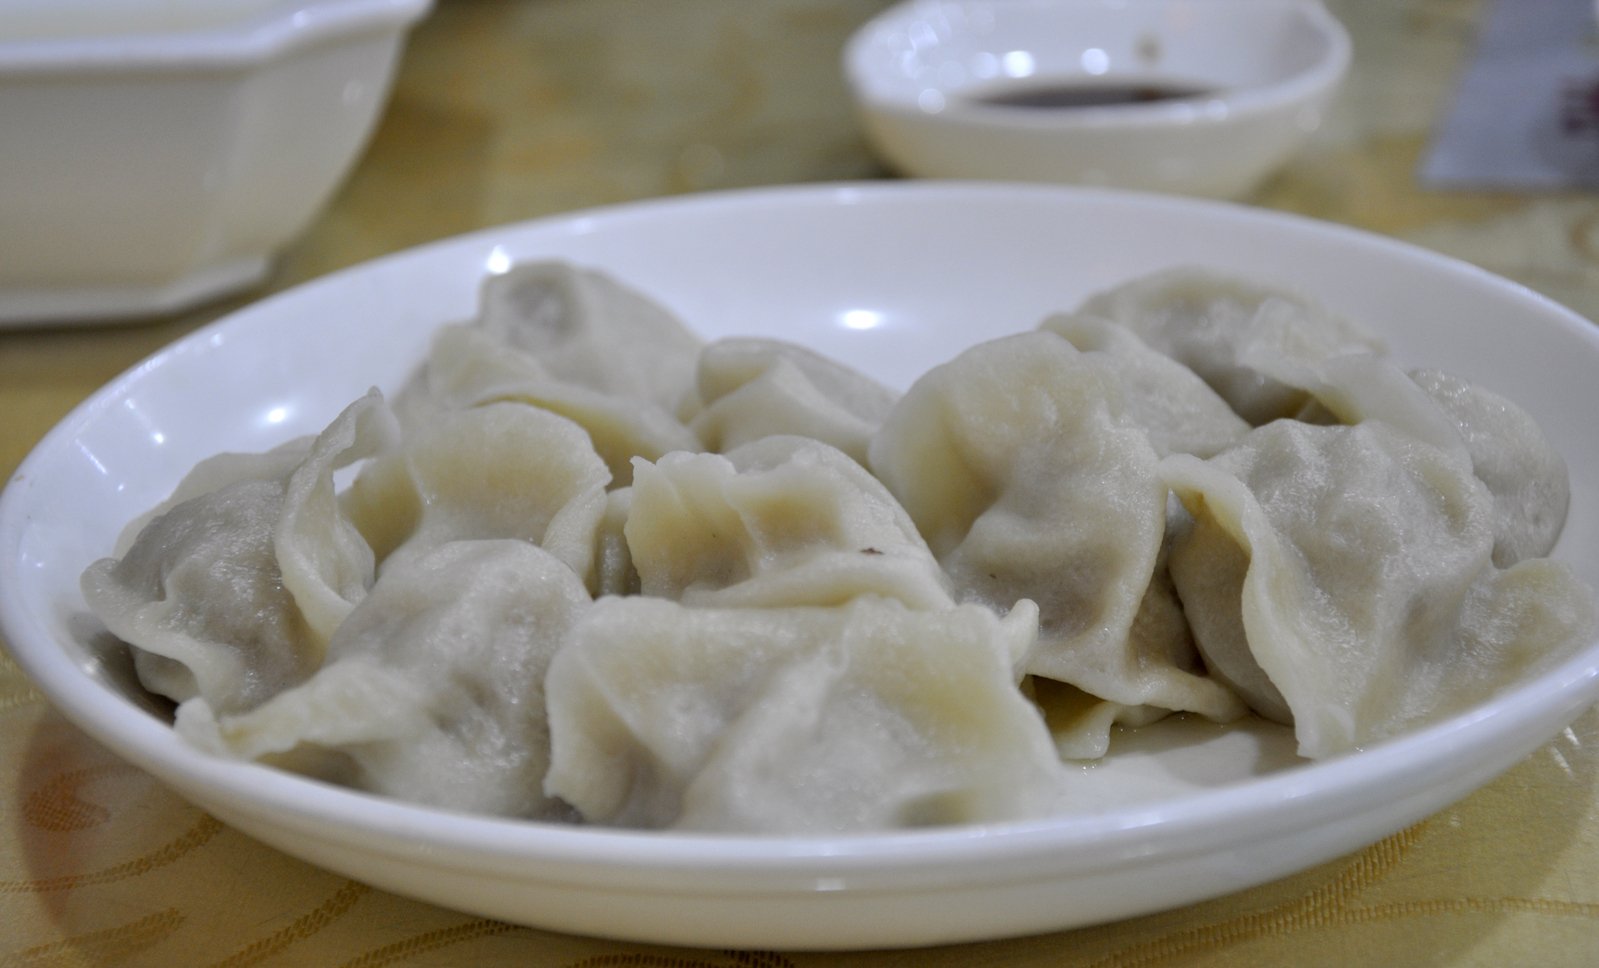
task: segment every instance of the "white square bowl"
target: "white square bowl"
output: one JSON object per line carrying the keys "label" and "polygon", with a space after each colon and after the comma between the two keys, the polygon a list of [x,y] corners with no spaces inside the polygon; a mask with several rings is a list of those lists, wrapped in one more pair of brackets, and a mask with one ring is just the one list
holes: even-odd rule
{"label": "white square bowl", "polygon": [[363,148],[386,101],[406,30],[429,9],[432,0],[236,0],[230,3],[93,4],[23,1],[0,10],[0,269],[0,327],[134,318],[179,310],[256,282],[268,271],[273,256],[318,215]]}

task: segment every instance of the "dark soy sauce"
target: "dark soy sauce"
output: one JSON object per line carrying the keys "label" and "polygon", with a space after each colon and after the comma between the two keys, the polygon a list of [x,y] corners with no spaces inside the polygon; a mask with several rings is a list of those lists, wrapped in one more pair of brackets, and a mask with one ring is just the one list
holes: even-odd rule
{"label": "dark soy sauce", "polygon": [[1214,92],[1210,88],[1154,81],[1131,83],[1068,82],[1008,87],[974,95],[971,100],[984,105],[1051,110],[1146,104],[1201,97]]}

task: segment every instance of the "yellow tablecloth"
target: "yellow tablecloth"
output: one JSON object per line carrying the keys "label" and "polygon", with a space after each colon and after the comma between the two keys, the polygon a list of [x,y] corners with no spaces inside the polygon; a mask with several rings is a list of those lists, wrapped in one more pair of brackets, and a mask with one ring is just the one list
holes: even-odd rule
{"label": "yellow tablecloth", "polygon": [[[225,827],[93,744],[56,714],[9,661],[0,657],[0,966],[115,965],[507,965],[771,968],[913,965],[1171,966],[1176,965],[1599,965],[1599,713],[1592,711],[1532,757],[1463,802],[1362,852],[1268,886],[1177,911],[1074,932],[928,951],[822,955],[680,950],[602,941],[512,927],[391,896],[293,860]],[[251,298],[399,248],[470,229],[600,204],[703,189],[882,176],[860,139],[836,65],[841,39],[882,5],[864,0],[785,0],[758,4],[708,0],[445,0],[415,34],[391,106],[368,152],[327,213],[286,255],[265,289],[198,312],[130,327],[0,333],[0,467],[8,471],[71,406],[147,353]],[[1473,37],[1481,8],[1468,0],[1332,3],[1355,37],[1356,63],[1333,123],[1312,150],[1250,200],[1403,238],[1480,264],[1599,318],[1599,196],[1435,193],[1419,189],[1412,174]]]}

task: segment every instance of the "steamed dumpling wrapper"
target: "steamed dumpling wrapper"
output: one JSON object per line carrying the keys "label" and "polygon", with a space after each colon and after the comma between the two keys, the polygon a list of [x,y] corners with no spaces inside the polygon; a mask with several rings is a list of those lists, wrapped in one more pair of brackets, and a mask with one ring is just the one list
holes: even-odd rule
{"label": "steamed dumpling wrapper", "polygon": [[568,808],[544,795],[541,784],[549,761],[548,728],[544,710],[543,680],[549,661],[590,596],[571,568],[533,545],[517,540],[454,541],[428,550],[385,572],[330,642],[326,664],[308,680],[243,713],[219,715],[201,699],[178,708],[177,730],[197,745],[232,756],[270,761],[411,802],[490,814],[541,819],[569,819]]}
{"label": "steamed dumpling wrapper", "polygon": [[[1039,328],[1062,337],[1110,371],[1120,385],[1126,417],[1145,432],[1157,457],[1180,452],[1209,457],[1231,445],[1251,428],[1220,396],[1183,364],[1151,348],[1130,329],[1104,319],[1081,314],[1057,314],[1044,319]],[[1162,717],[1169,711],[1153,706],[1110,702],[1058,681],[1040,679],[1032,685],[1032,696],[1045,713],[1063,758],[1080,760],[1101,758],[1108,752],[1113,726],[1141,727]],[[1200,675],[1203,670],[1165,565],[1164,547],[1130,633],[1130,640],[1148,647],[1165,647],[1157,660]],[[1236,702],[1229,717],[1243,712]]]}
{"label": "steamed dumpling wrapper", "polygon": [[[1045,716],[1062,759],[1095,760],[1108,754],[1115,725],[1134,728],[1155,722],[1172,712],[1157,705],[1107,700],[1059,680],[1034,675],[1024,685]],[[1166,563],[1170,529],[1168,524],[1168,541],[1163,543],[1153,573],[1128,634],[1128,641],[1140,665],[1165,667],[1208,678]],[[1247,706],[1231,692],[1216,703],[1208,718],[1224,722],[1243,716]],[[1174,512],[1168,501],[1168,523]],[[1174,513],[1183,514],[1179,504]]]}
{"label": "steamed dumpling wrapper", "polygon": [[631,483],[632,461],[636,458],[654,460],[668,453],[701,450],[699,439],[665,410],[655,406],[535,376],[524,379],[485,384],[466,400],[466,405],[475,407],[510,402],[547,410],[573,421],[586,432],[596,453],[602,458],[613,481],[618,487]]}
{"label": "steamed dumpling wrapper", "polygon": [[[435,338],[424,374],[411,384],[401,402],[407,427],[423,428],[453,410],[512,403],[550,411],[579,425],[590,438],[591,447],[604,461],[613,480],[621,487],[630,481],[632,458],[656,459],[673,451],[702,449],[698,437],[658,404],[552,378],[539,360],[507,349],[475,326],[458,326],[443,328]],[[426,394],[414,389],[419,385],[427,387]]]}
{"label": "steamed dumpling wrapper", "polygon": [[512,402],[438,414],[434,420],[412,431],[399,449],[368,463],[342,497],[345,510],[367,538],[385,570],[448,542],[469,539],[516,538],[542,546],[594,584],[595,531],[605,508],[605,488],[611,477],[581,427],[553,413]]}
{"label": "steamed dumpling wrapper", "polygon": [[583,613],[546,679],[553,758],[545,790],[575,806],[591,824],[771,834],[839,833],[1037,817],[1060,808],[1062,769],[1041,718],[1014,686],[1011,657],[1027,650],[1036,631],[1036,610],[1024,602],[1003,619],[976,605],[931,612],[909,609],[894,600],[865,596],[838,607],[755,609],[692,608],[653,598],[603,599]]}
{"label": "steamed dumpling wrapper", "polygon": [[1294,726],[1302,755],[1320,758],[1352,750],[1478,704],[1506,684],[1570,652],[1594,632],[1593,594],[1560,563],[1530,559],[1504,571],[1492,566],[1493,502],[1466,459],[1374,420],[1351,426],[1316,426],[1284,420],[1255,430],[1233,449],[1207,462],[1181,455],[1164,460],[1161,473],[1193,517],[1192,527],[1174,537],[1169,568],[1212,673],[1230,682],[1262,715]]}
{"label": "steamed dumpling wrapper", "polygon": [[1083,354],[1054,333],[1033,332],[981,344],[919,379],[892,410],[870,448],[871,468],[904,506],[953,582],[957,601],[981,603],[1002,614],[1020,599],[1029,599],[1040,608],[1040,644],[1026,664],[1027,673],[1065,682],[1120,705],[1194,711],[1222,721],[1243,714],[1242,704],[1225,687],[1203,675],[1182,621],[1169,621],[1173,610],[1151,602],[1149,622],[1136,623],[1156,573],[1165,527],[1168,491],[1156,474],[1157,458],[1146,433],[1126,416],[1114,368],[1096,354]]}
{"label": "steamed dumpling wrapper", "polygon": [[[554,382],[644,404],[672,413],[692,394],[701,341],[668,309],[602,271],[578,267],[560,260],[520,263],[506,272],[487,275],[480,290],[478,314],[469,322],[441,327],[441,336],[470,330],[490,352],[469,361],[472,371],[481,376],[537,376]],[[458,372],[442,382],[423,370],[406,390],[406,395],[426,397],[443,389],[457,396],[468,392]]]}
{"label": "steamed dumpling wrapper", "polygon": [[151,522],[122,558],[97,560],[82,575],[81,588],[91,610],[115,636],[129,644],[139,679],[148,690],[180,702],[201,694],[221,708],[245,709],[312,673],[321,660],[321,648],[281,580],[271,538],[282,509],[285,480],[245,480],[188,500]]}
{"label": "steamed dumpling wrapper", "polygon": [[674,450],[700,450],[698,438],[674,416],[684,400],[692,396],[700,342],[667,310],[602,273],[553,262],[526,264],[484,282],[480,315],[473,322],[442,327],[435,337],[425,364],[403,390],[396,405],[406,427],[423,425],[439,412],[503,401],[516,401],[554,411],[578,423],[588,432],[619,486],[628,483],[632,456],[654,459]]}
{"label": "steamed dumpling wrapper", "polygon": [[391,410],[375,390],[353,404],[313,442],[309,456],[286,480],[283,508],[272,538],[281,578],[318,642],[324,645],[374,581],[375,556],[358,529],[339,506],[333,473],[358,461],[378,457],[399,445],[399,429]]}
{"label": "steamed dumpling wrapper", "polygon": [[1180,452],[1208,458],[1231,444],[1251,428],[1220,396],[1184,365],[1150,347],[1130,329],[1100,318],[1078,314],[1058,314],[1045,319],[1039,327],[1067,339],[1077,350],[1092,354],[1111,369],[1122,388],[1123,404],[1130,419],[1146,432],[1158,457]]}
{"label": "steamed dumpling wrapper", "polygon": [[802,437],[763,437],[726,455],[672,453],[655,464],[638,461],[624,532],[642,594],[708,607],[771,607],[839,604],[866,593],[894,598],[914,608],[947,608],[953,604],[943,573],[909,517],[884,486],[854,460],[828,445]]}
{"label": "steamed dumpling wrapper", "polygon": [[670,310],[606,273],[554,260],[516,265],[507,272],[488,277],[483,285],[478,327],[500,345],[536,360],[551,378],[626,399],[647,402],[674,414],[693,387],[701,342]]}
{"label": "steamed dumpling wrapper", "polygon": [[596,597],[603,595],[641,595],[641,583],[624,530],[631,509],[633,493],[631,486],[607,491],[603,510],[595,530],[593,547],[594,575],[591,589]]}
{"label": "steamed dumpling wrapper", "polygon": [[1192,268],[1162,270],[1091,297],[1078,310],[1082,314],[1106,318],[1129,328],[1150,346],[1190,368],[1252,426],[1294,415],[1307,399],[1303,389],[1283,384],[1268,373],[1277,359],[1306,364],[1350,352],[1382,353],[1385,345],[1375,334],[1303,297],[1241,279]]}
{"label": "steamed dumpling wrapper", "polygon": [[1565,523],[1570,497],[1569,475],[1564,460],[1530,414],[1511,401],[1461,377],[1438,370],[1412,370],[1411,377],[1457,425],[1468,451],[1476,476],[1486,484],[1494,499],[1494,564],[1504,568],[1522,560],[1547,555],[1553,549]]}
{"label": "steamed dumpling wrapper", "polygon": [[333,501],[333,474],[338,469],[393,447],[399,433],[387,406],[374,391],[351,405],[307,446],[297,443],[256,460],[234,460],[202,468],[202,477],[180,484],[179,494],[191,495],[148,522],[122,558],[97,561],[86,570],[80,583],[89,606],[113,634],[132,646],[136,668],[145,687],[180,702],[201,695],[217,710],[245,710],[306,677],[320,665],[331,632],[365,594],[373,579],[373,552]]}
{"label": "steamed dumpling wrapper", "polygon": [[1026,693],[1043,714],[1059,755],[1063,760],[1090,761],[1101,759],[1109,753],[1116,726],[1134,729],[1151,724],[1171,715],[1171,711],[1148,705],[1133,706],[1106,701],[1065,683],[1040,677],[1030,677],[1023,683]]}
{"label": "steamed dumpling wrapper", "polygon": [[152,521],[181,504],[244,481],[268,481],[286,478],[307,459],[316,438],[314,434],[290,440],[269,451],[260,453],[226,452],[214,455],[199,462],[185,476],[167,499],[130,522],[119,536],[113,555],[119,558],[127,554],[136,539]]}
{"label": "steamed dumpling wrapper", "polygon": [[1299,414],[1300,419],[1320,423],[1341,422],[1349,425],[1374,418],[1469,461],[1476,476],[1487,486],[1494,502],[1494,563],[1500,567],[1550,553],[1563,527],[1569,502],[1569,477],[1564,461],[1532,416],[1514,403],[1459,376],[1436,370],[1405,371],[1386,358],[1354,353],[1303,366],[1277,360],[1272,373],[1283,382],[1304,388],[1313,398]]}
{"label": "steamed dumpling wrapper", "polygon": [[1426,392],[1393,360],[1370,354],[1345,354],[1306,364],[1277,359],[1267,364],[1269,372],[1284,383],[1303,389],[1309,398],[1294,418],[1302,422],[1322,424],[1339,423],[1351,425],[1371,420],[1382,421],[1394,429],[1460,459],[1470,459],[1459,428]]}
{"label": "steamed dumpling wrapper", "polygon": [[803,347],[778,340],[733,337],[708,344],[701,353],[697,373],[697,411],[689,423],[708,451],[723,452],[770,435],[796,435],[818,440],[841,450],[864,465],[869,441],[898,395],[854,370]]}

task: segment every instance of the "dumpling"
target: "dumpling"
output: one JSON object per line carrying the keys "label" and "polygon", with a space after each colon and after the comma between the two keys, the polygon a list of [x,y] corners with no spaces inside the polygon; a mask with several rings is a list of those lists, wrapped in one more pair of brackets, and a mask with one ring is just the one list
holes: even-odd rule
{"label": "dumpling", "polygon": [[[672,451],[701,449],[699,438],[660,405],[556,379],[545,372],[539,360],[509,351],[478,328],[467,326],[444,327],[436,337],[423,375],[413,382],[400,401],[407,427],[424,428],[442,413],[498,403],[516,403],[553,412],[581,426],[619,487],[629,482],[633,457],[652,460]],[[425,393],[415,387],[426,386]]]}
{"label": "dumpling", "polygon": [[711,343],[701,353],[697,370],[698,412],[689,423],[707,450],[720,453],[748,442],[772,435],[799,435],[828,443],[865,464],[867,443],[898,395],[849,368],[798,345],[770,339],[734,338]]}
{"label": "dumpling", "polygon": [[942,572],[908,516],[880,482],[846,454],[821,442],[795,437],[767,437],[736,449],[727,455],[672,453],[654,464],[638,462],[624,533],[643,594],[700,606],[772,607],[839,604],[865,593],[894,598],[914,608],[946,608],[953,604]]}
{"label": "dumpling", "polygon": [[407,428],[424,425],[440,412],[511,400],[553,411],[583,426],[620,487],[629,481],[633,456],[655,459],[674,450],[700,450],[698,438],[675,418],[679,406],[692,395],[700,342],[665,309],[605,275],[555,262],[528,264],[486,280],[478,319],[440,328],[424,364],[403,389],[395,406]]}
{"label": "dumpling", "polygon": [[1078,351],[1098,354],[1120,382],[1127,416],[1147,433],[1157,456],[1186,452],[1201,457],[1211,457],[1247,432],[1250,425],[1232,411],[1228,404],[1186,366],[1151,348],[1129,329],[1100,318],[1078,314],[1057,314],[1046,319],[1040,327],[1067,339]]}
{"label": "dumpling", "polygon": [[[374,392],[351,405],[306,448],[297,444],[258,461],[231,462],[233,470],[213,478],[219,482],[238,476],[212,491],[197,493],[151,520],[121,559],[102,559],[86,569],[80,585],[91,609],[115,635],[132,646],[136,667],[146,688],[180,702],[202,695],[217,710],[247,709],[311,674],[320,664],[330,632],[364,594],[373,576],[373,554],[330,501],[334,470],[393,446],[397,431],[384,402]],[[200,491],[193,481],[179,490]],[[250,471],[272,475],[256,480]],[[290,457],[305,456],[290,468]]]}
{"label": "dumpling", "polygon": [[422,804],[491,814],[543,819],[570,819],[569,809],[545,795],[541,784],[549,762],[548,725],[544,710],[543,679],[550,660],[590,597],[571,568],[530,543],[514,540],[456,541],[429,550],[384,573],[332,639],[325,666],[308,680],[243,713],[219,715],[201,699],[179,707],[178,731],[196,744],[236,757],[285,763],[363,789]]}
{"label": "dumpling", "polygon": [[1103,317],[1130,328],[1150,346],[1190,368],[1252,426],[1295,414],[1307,397],[1299,388],[1285,386],[1262,371],[1281,358],[1305,364],[1351,352],[1382,353],[1383,341],[1350,320],[1330,313],[1303,297],[1236,278],[1190,268],[1164,270],[1142,277],[1090,298],[1078,309],[1083,314]]}
{"label": "dumpling", "polygon": [[1494,500],[1494,564],[1506,568],[1518,561],[1547,555],[1553,548],[1564,526],[1570,498],[1569,477],[1565,463],[1531,415],[1514,403],[1463,378],[1437,370],[1412,370],[1411,377],[1442,409],[1460,430],[1476,476],[1486,484]]}
{"label": "dumpling", "polygon": [[1014,687],[1010,657],[1027,650],[1036,629],[1036,611],[1024,602],[1002,620],[978,606],[919,612],[887,599],[864,596],[838,608],[704,609],[651,598],[603,599],[583,614],[546,679],[553,756],[545,790],[575,806],[588,822],[607,825],[751,833],[837,833],[1034,817],[1058,807],[1062,769],[1039,714]]}
{"label": "dumpling", "polygon": [[1533,559],[1502,572],[1492,565],[1493,513],[1490,495],[1462,457],[1375,420],[1348,426],[1316,426],[1284,420],[1255,430],[1231,450],[1207,462],[1181,454],[1164,460],[1161,473],[1193,517],[1191,528],[1173,537],[1170,570],[1198,643],[1213,673],[1229,682],[1263,716],[1294,725],[1302,756],[1321,757],[1349,751],[1469,707],[1548,660],[1565,654],[1591,634],[1595,619],[1592,593],[1561,564]]}
{"label": "dumpling", "polygon": [[1569,502],[1569,479],[1565,463],[1531,415],[1515,404],[1456,375],[1436,370],[1405,371],[1386,358],[1352,355],[1331,358],[1311,366],[1279,366],[1278,378],[1306,389],[1314,399],[1298,416],[1311,422],[1353,423],[1378,418],[1413,436],[1466,458],[1494,498],[1494,564],[1504,568],[1522,559],[1546,555],[1553,547],[1563,527]]}
{"label": "dumpling", "polygon": [[481,287],[479,312],[474,321],[442,327],[443,358],[428,361],[402,393],[396,408],[404,414],[432,405],[454,406],[483,384],[535,377],[607,396],[631,400],[672,413],[692,394],[700,342],[670,311],[604,273],[556,261],[524,263],[507,272],[488,276]]}
{"label": "dumpling", "polygon": [[398,451],[367,464],[343,496],[343,506],[379,556],[384,569],[446,543],[466,539],[515,538],[541,545],[585,577],[592,577],[595,531],[604,512],[609,473],[581,428],[557,414],[519,404],[504,403],[445,413],[412,433]]}
{"label": "dumpling", "polygon": [[646,402],[673,414],[692,390],[701,342],[669,310],[605,273],[555,261],[516,264],[510,271],[488,277],[483,285],[478,325],[494,342],[537,360],[549,378],[617,397]]}
{"label": "dumpling", "polygon": [[220,708],[247,708],[315,670],[322,652],[281,581],[271,540],[283,503],[284,480],[241,481],[212,493],[193,498],[154,520],[122,558],[97,560],[85,571],[80,585],[92,612],[120,639],[132,646],[136,669],[145,688],[180,702],[202,693]]}
{"label": "dumpling", "polygon": [[1156,474],[1157,458],[1145,432],[1126,417],[1114,369],[1096,354],[1083,354],[1052,332],[1032,332],[981,344],[919,379],[893,409],[870,447],[871,468],[903,505],[954,584],[957,601],[981,603],[1002,614],[1021,598],[1033,601],[1040,609],[1041,637],[1025,671],[1071,684],[1103,699],[1131,706],[1152,705],[1228,719],[1243,712],[1236,697],[1202,674],[1181,622],[1134,625],[1156,571],[1165,528],[1168,491]]}

